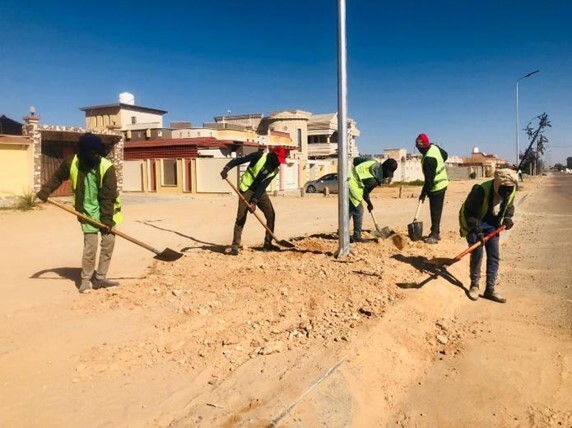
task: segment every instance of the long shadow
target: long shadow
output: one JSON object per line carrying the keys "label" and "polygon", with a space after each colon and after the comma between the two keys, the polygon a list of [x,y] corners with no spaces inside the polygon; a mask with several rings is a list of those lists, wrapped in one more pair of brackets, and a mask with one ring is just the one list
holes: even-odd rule
{"label": "long shadow", "polygon": [[[39,271],[30,276],[31,279],[50,279],[48,280],[66,279],[76,282],[81,282],[81,268],[77,267],[62,267],[56,268],[46,269]],[[42,277],[48,273],[54,273],[60,277]]]}
{"label": "long shadow", "polygon": [[392,258],[401,262],[409,264],[422,273],[430,275],[422,281],[418,283],[408,282],[410,283],[397,283],[396,285],[401,288],[407,289],[416,288],[420,288],[429,282],[439,277],[441,277],[457,287],[461,288],[467,295],[468,289],[464,286],[462,282],[447,270],[446,266],[429,263],[427,258],[422,256],[405,256],[401,254],[396,254],[391,256]]}
{"label": "long shadow", "polygon": [[171,232],[172,233],[203,245],[199,246],[191,247],[186,247],[180,250],[183,252],[188,251],[192,249],[199,249],[206,250],[218,253],[224,253],[227,247],[227,246],[209,242],[201,240],[174,230],[169,229],[158,226],[149,222],[143,221],[138,221],[138,222],[157,229],[163,231]]}

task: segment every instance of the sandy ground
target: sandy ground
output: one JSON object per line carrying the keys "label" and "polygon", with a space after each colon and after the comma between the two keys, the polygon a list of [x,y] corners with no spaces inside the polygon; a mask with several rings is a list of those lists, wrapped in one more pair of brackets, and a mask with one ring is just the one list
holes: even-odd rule
{"label": "sandy ground", "polygon": [[[160,249],[167,247],[184,252],[186,256],[174,263],[156,262],[151,252],[119,239],[109,277],[121,280],[122,286],[79,296],[74,285],[79,276],[82,236],[74,217],[50,205],[29,213],[0,211],[0,231],[2,236],[0,321],[0,426],[121,426],[130,427],[153,426],[300,426],[500,426],[572,426],[572,283],[572,185],[570,176],[548,176],[525,182],[517,198],[516,227],[502,237],[502,292],[510,299],[506,305],[467,299],[468,257],[420,288],[402,289],[397,284],[422,281],[432,274],[424,260],[434,257],[453,257],[467,246],[457,234],[457,211],[473,182],[453,183],[447,194],[443,225],[443,240],[437,247],[409,241],[401,253],[387,240],[375,240],[352,246],[353,255],[339,261],[331,256],[336,251],[337,199],[319,195],[274,197],[278,237],[295,240],[298,249],[272,253],[258,251],[264,230],[250,217],[242,240],[246,248],[238,258],[223,254],[230,241],[237,200],[230,196],[173,197],[125,195],[126,220],[120,229]],[[397,189],[380,189],[374,195],[377,222],[404,233],[415,212],[416,197],[397,198]],[[406,196],[417,196],[419,188],[406,188]],[[428,207],[424,207],[422,219],[429,229]],[[374,228],[366,211],[365,228]]]}

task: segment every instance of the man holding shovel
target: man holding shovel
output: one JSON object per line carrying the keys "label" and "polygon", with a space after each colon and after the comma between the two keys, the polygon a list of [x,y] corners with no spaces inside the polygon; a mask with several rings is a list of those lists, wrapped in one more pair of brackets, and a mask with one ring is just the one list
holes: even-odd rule
{"label": "man holding shovel", "polygon": [[[255,152],[243,157],[234,159],[227,163],[220,174],[223,179],[227,179],[229,170],[238,165],[249,162],[248,168],[242,176],[240,181],[239,190],[244,198],[249,204],[247,205],[240,197],[237,213],[231,250],[231,255],[238,255],[240,250],[241,236],[246,220],[249,211],[254,213],[258,205],[266,218],[268,230],[274,232],[275,213],[266,189],[274,177],[278,174],[280,165],[285,163],[288,151],[283,147],[279,146],[272,149],[269,153]],[[265,237],[263,248],[266,251],[278,251],[280,248],[272,243],[273,235],[267,231]]]}
{"label": "man holding shovel", "polygon": [[427,135],[421,132],[416,139],[416,146],[422,155],[422,169],[424,176],[424,185],[419,199],[422,204],[429,195],[430,212],[431,216],[431,229],[430,234],[425,242],[431,244],[436,244],[441,240],[440,233],[440,224],[444,203],[445,194],[448,184],[448,176],[445,167],[445,162],[448,157],[447,152],[435,144],[431,144]]}
{"label": "man holding shovel", "polygon": [[[504,225],[508,231],[513,225],[514,205],[513,203],[517,186],[517,178],[515,172],[509,169],[500,169],[495,171],[494,178],[474,186],[460,210],[459,217],[461,236],[466,237],[469,245],[473,245],[479,240],[483,241],[483,236]],[[484,245],[487,255],[486,278],[486,287],[483,297],[496,302],[505,303],[506,299],[495,291],[499,266],[499,236],[497,235],[486,241]],[[477,300],[479,296],[479,283],[481,275],[481,266],[483,254],[483,247],[479,246],[470,255],[470,277],[471,283],[468,295],[471,300]]]}
{"label": "man holding shovel", "polygon": [[363,218],[363,211],[362,200],[366,201],[368,211],[371,212],[374,208],[369,195],[374,188],[380,185],[385,181],[390,181],[397,167],[397,162],[393,159],[387,159],[381,164],[373,159],[363,158],[355,158],[353,162],[354,166],[352,169],[349,180],[349,214],[353,221],[354,230],[353,234],[350,238],[350,242],[363,242],[361,237]]}
{"label": "man holding shovel", "polygon": [[[96,220],[105,225],[106,229],[97,227],[79,218],[84,235],[84,244],[82,260],[81,283],[78,292],[83,293],[90,290],[92,281],[94,289],[118,286],[118,282],[107,279],[107,274],[114,249],[115,235],[110,233],[112,228],[122,220],[121,206],[118,193],[115,168],[111,162],[105,158],[105,147],[100,137],[90,133],[86,133],[79,138],[78,153],[71,159],[64,161],[48,182],[44,184],[37,194],[38,198],[44,202],[48,201],[48,196],[65,181],[70,179],[74,198],[74,206],[76,211]],[[97,271],[94,271],[98,242],[98,233],[101,233],[101,249]]]}

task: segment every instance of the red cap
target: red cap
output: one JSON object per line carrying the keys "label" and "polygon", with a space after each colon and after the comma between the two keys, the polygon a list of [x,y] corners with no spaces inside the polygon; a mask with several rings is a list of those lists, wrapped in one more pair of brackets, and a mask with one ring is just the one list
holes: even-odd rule
{"label": "red cap", "polygon": [[430,143],[429,137],[426,134],[422,133],[420,134],[419,134],[416,140],[416,144],[421,147],[424,148],[425,148],[429,147]]}
{"label": "red cap", "polygon": [[285,148],[281,146],[280,146],[273,148],[273,151],[276,155],[280,163],[283,164],[286,162],[287,152]]}

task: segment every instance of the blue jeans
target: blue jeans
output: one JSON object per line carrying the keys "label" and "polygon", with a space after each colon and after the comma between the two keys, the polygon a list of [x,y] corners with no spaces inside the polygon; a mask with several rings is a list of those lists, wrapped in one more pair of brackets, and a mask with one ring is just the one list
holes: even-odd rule
{"label": "blue jeans", "polygon": [[[490,290],[494,289],[497,280],[500,261],[499,244],[499,235],[498,235],[488,240],[484,247],[487,253],[486,272],[486,288]],[[483,246],[480,246],[471,253],[470,258],[470,273],[471,285],[478,285],[481,277],[481,269],[483,254]],[[495,228],[485,223],[481,223],[481,227],[485,236],[495,230]],[[472,245],[478,241],[478,236],[474,233],[469,233],[467,236],[467,241],[469,245]]]}
{"label": "blue jeans", "polygon": [[350,219],[353,219],[353,224],[354,228],[353,235],[354,238],[359,238],[361,237],[363,218],[363,206],[361,202],[356,208],[352,203],[350,199],[349,204],[349,215]]}

